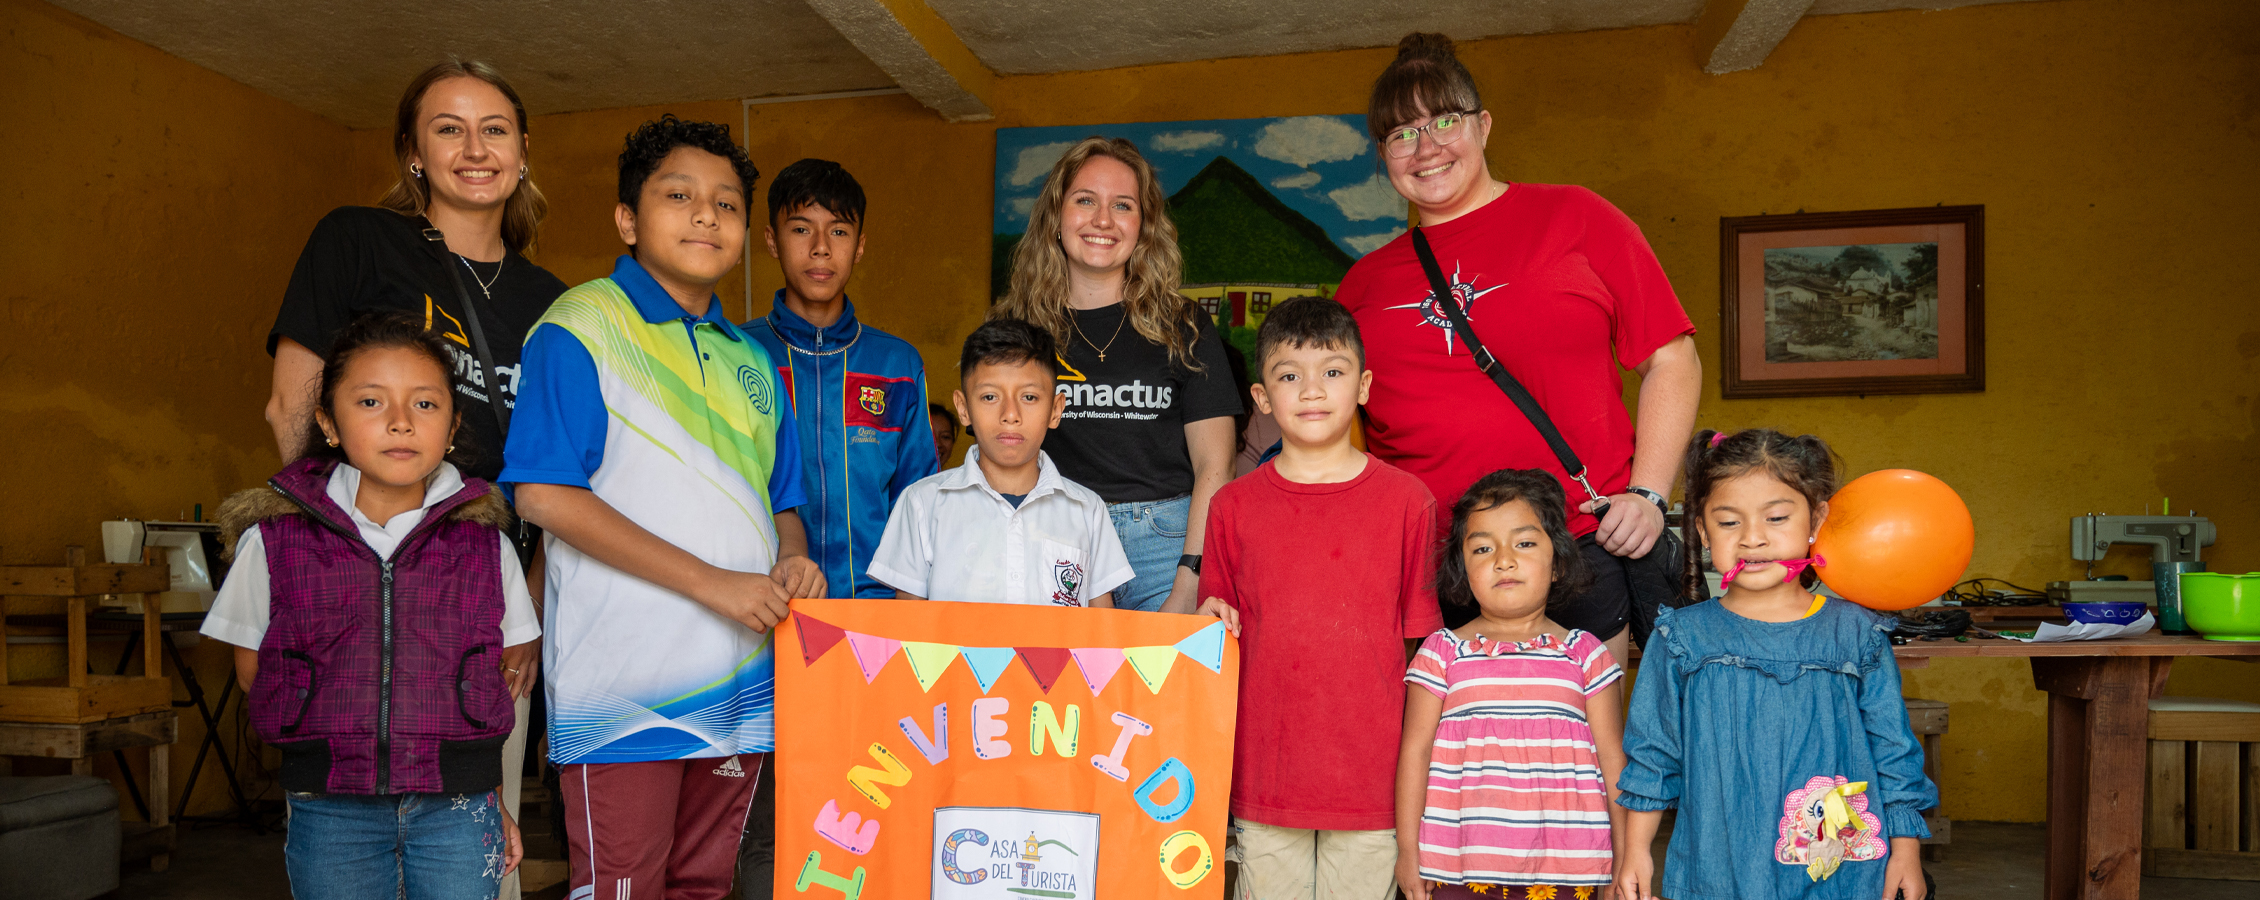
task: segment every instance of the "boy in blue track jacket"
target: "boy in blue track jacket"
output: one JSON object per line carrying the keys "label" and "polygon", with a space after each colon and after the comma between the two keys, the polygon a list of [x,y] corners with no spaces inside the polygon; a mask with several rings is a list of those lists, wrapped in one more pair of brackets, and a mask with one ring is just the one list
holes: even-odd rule
{"label": "boy in blue track jacket", "polygon": [[[860,322],[845,287],[864,250],[865,195],[857,181],[836,162],[805,158],[786,167],[772,180],[768,195],[767,247],[782,268],[786,287],[776,293],[771,314],[746,323],[744,331],[766,349],[776,365],[799,430],[807,503],[798,510],[807,531],[810,556],[821,566],[832,596],[893,598],[896,591],[865,574],[880,544],[894,502],[907,486],[938,471],[922,358],[910,343]],[[774,773],[764,768],[748,815],[740,853],[738,880],[744,900],[770,897],[775,830]]]}
{"label": "boy in blue track jacket", "polygon": [[782,266],[786,287],[777,292],[770,315],[746,323],[745,329],[776,361],[799,424],[808,504],[801,511],[808,531],[811,555],[824,571],[833,596],[893,598],[894,591],[866,575],[866,569],[879,544],[894,501],[906,486],[938,471],[922,359],[912,344],[861,322],[844,290],[863,251],[864,192],[854,178],[835,162],[805,158],[786,167],[771,183],[768,199],[770,221],[765,236],[769,250]]}

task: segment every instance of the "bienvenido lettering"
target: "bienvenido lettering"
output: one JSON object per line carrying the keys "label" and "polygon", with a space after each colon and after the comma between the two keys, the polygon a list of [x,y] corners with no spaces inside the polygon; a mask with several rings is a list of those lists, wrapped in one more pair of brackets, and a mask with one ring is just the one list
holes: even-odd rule
{"label": "bienvenido lettering", "polygon": [[[887,788],[909,785],[918,774],[883,742],[874,741],[866,751],[877,766],[854,764],[846,773],[851,799],[859,797],[873,806],[871,814],[842,809],[836,799],[826,803],[812,825],[817,835],[853,855],[864,856],[875,848],[882,826],[876,815],[892,806]],[[1131,790],[1134,802],[1154,821],[1167,824],[1185,815],[1196,797],[1195,777],[1185,762],[1168,756]],[[1079,705],[1037,701],[1029,711],[1024,749],[1028,756],[1078,757],[1083,718]],[[984,696],[969,703],[964,717],[976,759],[992,762],[1014,756],[1010,699]],[[1158,849],[1164,874],[1181,887],[1190,887],[1214,865],[1210,848],[1196,832],[1181,831],[1164,840]],[[1107,719],[1117,728],[1108,752],[1090,756],[1092,769],[1128,787],[1131,773],[1125,763],[1136,739],[1154,734],[1153,726],[1126,713],[1114,712]],[[949,703],[935,704],[931,714],[931,732],[907,715],[896,723],[910,747],[932,768],[951,758]],[[846,877],[824,870],[822,850],[810,852],[795,883],[801,892],[812,886],[830,887],[848,900],[859,900],[867,871],[858,866]],[[1190,852],[1194,857],[1192,866],[1179,870],[1172,862]],[[1034,881],[1045,873],[1024,872]],[[1166,804],[1153,798],[1169,793]]]}

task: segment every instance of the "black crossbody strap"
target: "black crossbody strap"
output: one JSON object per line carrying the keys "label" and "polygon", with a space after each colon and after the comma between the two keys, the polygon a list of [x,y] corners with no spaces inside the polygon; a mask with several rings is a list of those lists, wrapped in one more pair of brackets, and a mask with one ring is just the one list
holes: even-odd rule
{"label": "black crossbody strap", "polygon": [[1444,275],[1422,230],[1416,227],[1411,230],[1413,246],[1436,299],[1436,306],[1443,311],[1459,341],[1469,349],[1476,364],[1519,409],[1540,433],[1564,469],[1597,505],[1592,514],[1597,517],[1605,514],[1609,501],[1597,492],[1587,479],[1587,469],[1533,396],[1481,342]]}
{"label": "black crossbody strap", "polygon": [[442,266],[449,275],[464,313],[464,325],[470,338],[475,357],[481,369],[481,379],[488,395],[488,404],[502,435],[508,435],[510,413],[503,398],[498,371],[481,326],[479,312],[468,293],[452,254],[445,246],[443,233],[427,224],[421,234],[438,251]]}

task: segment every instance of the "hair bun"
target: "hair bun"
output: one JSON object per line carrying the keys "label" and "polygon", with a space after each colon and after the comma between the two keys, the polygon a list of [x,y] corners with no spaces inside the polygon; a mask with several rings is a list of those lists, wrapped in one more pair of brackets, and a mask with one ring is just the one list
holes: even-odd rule
{"label": "hair bun", "polygon": [[1399,43],[1398,59],[1423,59],[1446,60],[1456,59],[1453,41],[1445,34],[1430,32],[1412,32],[1402,38]]}

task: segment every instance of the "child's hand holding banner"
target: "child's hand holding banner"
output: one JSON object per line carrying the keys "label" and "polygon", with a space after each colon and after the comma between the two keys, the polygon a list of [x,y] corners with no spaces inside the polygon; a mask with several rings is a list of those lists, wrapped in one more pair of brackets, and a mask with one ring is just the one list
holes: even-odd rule
{"label": "child's hand holding banner", "polygon": [[777,896],[967,900],[1220,897],[1238,679],[1238,645],[1215,619],[1099,609],[880,600],[795,600],[793,617],[777,630]]}

